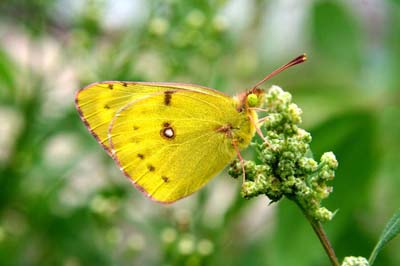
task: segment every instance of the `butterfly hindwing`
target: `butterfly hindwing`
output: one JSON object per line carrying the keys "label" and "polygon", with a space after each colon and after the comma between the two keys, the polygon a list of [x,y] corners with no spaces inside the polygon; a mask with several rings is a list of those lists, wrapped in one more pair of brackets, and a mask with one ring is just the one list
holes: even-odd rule
{"label": "butterfly hindwing", "polygon": [[212,177],[222,170],[235,156],[236,152],[232,144],[232,138],[226,135],[221,128],[227,125],[247,130],[246,134],[253,134],[252,127],[245,114],[240,114],[235,108],[235,102],[228,96],[223,97],[192,90],[171,89],[146,96],[130,103],[117,112],[109,128],[109,138],[114,158],[124,172],[132,181],[138,187],[153,199],[162,202],[172,202],[189,195],[200,188]]}

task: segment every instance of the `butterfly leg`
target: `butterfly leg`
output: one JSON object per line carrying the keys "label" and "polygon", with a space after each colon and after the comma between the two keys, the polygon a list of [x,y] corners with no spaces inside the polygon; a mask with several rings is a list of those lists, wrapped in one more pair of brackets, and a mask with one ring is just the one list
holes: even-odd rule
{"label": "butterfly leg", "polygon": [[266,109],[257,107],[249,107],[249,109],[260,112],[270,112]]}
{"label": "butterfly leg", "polygon": [[[256,107],[251,107],[248,109],[250,109],[257,112],[262,112],[269,113],[270,111],[270,110],[262,108]],[[266,117],[268,116],[266,116],[258,120],[259,123],[261,123],[267,119]]]}
{"label": "butterfly leg", "polygon": [[[256,107],[252,107],[248,109],[250,109],[258,112],[270,112],[266,109]],[[258,119],[258,124],[260,124],[266,121],[268,118],[266,115],[265,117]]]}
{"label": "butterfly leg", "polygon": [[254,120],[254,118],[250,115],[248,115],[249,118],[252,123],[255,127],[257,133],[261,138],[264,141],[262,142],[266,142],[266,141],[265,137],[264,137],[262,132],[260,128]]}
{"label": "butterfly leg", "polygon": [[257,125],[263,122],[269,118],[265,117],[258,120],[258,124],[256,124],[252,116],[249,115],[249,118],[251,122],[252,122],[255,127],[257,133],[266,145],[271,146],[271,144],[269,142],[264,136],[259,126]]}
{"label": "butterfly leg", "polygon": [[259,125],[261,123],[264,123],[267,119],[268,121],[268,117],[266,116],[264,117],[259,119],[258,121]]}
{"label": "butterfly leg", "polygon": [[235,149],[241,165],[242,171],[242,186],[244,185],[245,181],[245,170],[244,161],[243,157],[242,157],[238,147],[237,142],[236,140],[232,140],[232,144],[234,148]]}

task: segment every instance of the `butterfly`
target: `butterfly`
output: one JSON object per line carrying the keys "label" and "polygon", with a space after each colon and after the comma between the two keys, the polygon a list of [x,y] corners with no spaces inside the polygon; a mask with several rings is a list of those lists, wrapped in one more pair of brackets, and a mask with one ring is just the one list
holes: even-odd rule
{"label": "butterfly", "polygon": [[262,134],[257,125],[257,107],[261,106],[264,93],[258,86],[274,75],[289,67],[305,61],[307,57],[303,54],[274,71],[250,89],[233,97],[213,89],[194,84],[174,83],[105,81],[91,84],[77,91],[75,98],[76,107],[83,122],[91,133],[115,161],[122,171],[135,186],[153,200],[163,203],[172,203],[191,194],[201,188],[237,156],[242,160],[239,151],[249,145],[256,132]]}

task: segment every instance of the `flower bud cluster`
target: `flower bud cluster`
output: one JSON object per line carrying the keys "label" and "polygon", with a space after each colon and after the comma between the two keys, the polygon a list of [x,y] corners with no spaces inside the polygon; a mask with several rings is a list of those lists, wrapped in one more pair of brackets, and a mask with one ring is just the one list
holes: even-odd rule
{"label": "flower bud cluster", "polygon": [[350,256],[352,257],[345,257],[343,263],[342,262],[341,266],[368,266],[369,264],[366,258],[360,257],[356,257]]}
{"label": "flower bud cluster", "polygon": [[274,202],[285,196],[296,201],[310,216],[319,221],[327,221],[332,219],[334,213],[321,206],[321,201],[329,196],[333,189],[326,183],[334,178],[335,170],[338,165],[335,156],[331,151],[322,155],[319,163],[312,158],[309,144],[312,139],[310,133],[298,127],[301,122],[301,109],[295,104],[291,102],[292,95],[273,85],[265,96],[265,105],[268,113],[262,125],[266,130],[265,143],[255,144],[259,155],[260,164],[250,161],[241,162],[236,160],[231,166],[230,175],[236,178],[242,176],[242,163],[244,167],[246,180],[242,188],[242,197],[251,198],[262,194],[267,196]]}

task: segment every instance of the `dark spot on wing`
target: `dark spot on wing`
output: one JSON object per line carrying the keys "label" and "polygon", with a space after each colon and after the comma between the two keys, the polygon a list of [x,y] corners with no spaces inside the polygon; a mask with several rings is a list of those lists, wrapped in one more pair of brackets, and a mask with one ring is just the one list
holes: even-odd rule
{"label": "dark spot on wing", "polygon": [[122,82],[122,84],[125,88],[126,87],[129,85],[125,82]]}
{"label": "dark spot on wing", "polygon": [[139,158],[143,160],[145,156],[142,154],[138,153],[137,156]]}
{"label": "dark spot on wing", "polygon": [[172,103],[171,102],[172,94],[176,91],[165,91],[164,94],[164,104],[168,106]]}
{"label": "dark spot on wing", "polygon": [[108,88],[111,90],[113,90],[113,84],[108,84]]}
{"label": "dark spot on wing", "polygon": [[164,122],[163,125],[163,127],[168,128],[166,127],[170,127],[170,123],[168,122]]}
{"label": "dark spot on wing", "polygon": [[167,183],[169,180],[169,178],[165,176],[163,176],[161,177],[164,182]]}
{"label": "dark spot on wing", "polygon": [[107,103],[104,107],[104,109],[110,109],[110,107]]}
{"label": "dark spot on wing", "polygon": [[133,130],[138,130],[140,128],[137,126],[133,126]]}
{"label": "dark spot on wing", "polygon": [[150,165],[147,166],[148,170],[151,172],[155,171],[155,167],[154,166],[150,164]]}

